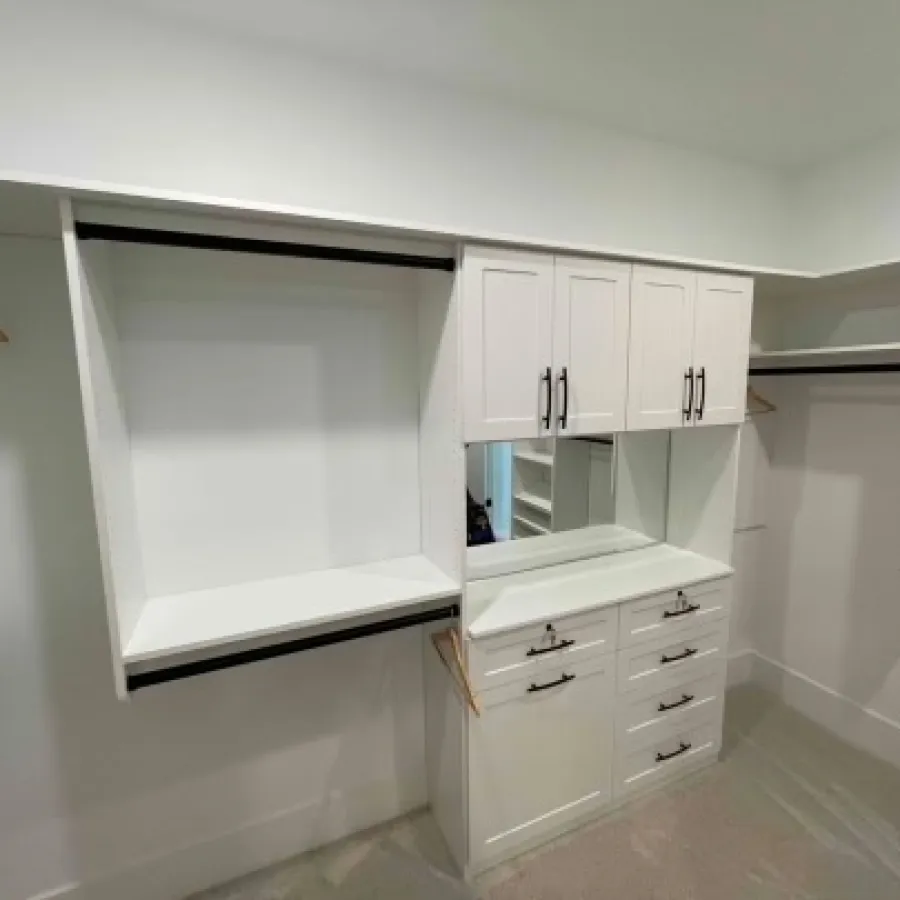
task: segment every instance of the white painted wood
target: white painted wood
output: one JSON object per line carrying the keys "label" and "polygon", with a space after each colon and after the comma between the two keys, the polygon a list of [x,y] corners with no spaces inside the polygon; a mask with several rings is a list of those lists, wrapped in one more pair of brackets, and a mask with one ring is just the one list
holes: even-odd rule
{"label": "white painted wood", "polygon": [[552,405],[552,384],[549,394],[543,378],[552,361],[553,258],[546,255],[466,247],[462,267],[463,374],[465,413],[465,441],[516,440],[549,434],[553,429],[552,409],[550,428],[543,427],[549,399]]}
{"label": "white painted wood", "polygon": [[662,544],[628,552],[562,564],[549,568],[468,583],[466,589],[467,602],[482,611],[472,613],[473,620],[468,628],[470,636],[477,639],[556,619],[568,615],[602,608],[614,604],[729,576],[734,570],[720,562]]}
{"label": "white painted wood", "polygon": [[747,378],[753,295],[752,279],[702,273],[697,276],[697,289],[694,303],[693,364],[697,382],[693,423],[699,425],[741,424],[745,419]]}
{"label": "white painted wood", "polygon": [[418,293],[420,414],[419,419],[419,465],[421,520],[421,545],[423,554],[457,584],[463,580],[465,536],[465,505],[466,469],[465,450],[461,441],[462,417],[459,362],[459,324],[460,307],[459,292],[452,275],[425,271],[420,277]]}
{"label": "white painted wood", "polygon": [[530,493],[521,490],[514,498],[517,502],[531,509],[548,516],[552,513],[552,505],[549,499]]}
{"label": "white painted wood", "polygon": [[[557,433],[561,436],[590,435],[624,430],[627,389],[631,275],[631,265],[557,256],[555,260],[555,283],[553,325],[553,365],[557,388],[556,417]],[[568,403],[566,423],[562,419],[562,393],[560,380],[564,367],[567,371]]]}
{"label": "white painted wood", "polygon": [[622,648],[617,655],[618,665],[617,689],[620,694],[639,689],[649,690],[655,685],[665,686],[671,684],[673,678],[687,678],[712,663],[726,658],[728,638],[728,621],[721,620],[705,623],[677,635],[666,635],[656,640]]}
{"label": "white painted wood", "polygon": [[522,515],[514,515],[513,518],[514,523],[530,536],[540,536],[552,534],[549,527],[540,524],[528,519]]}
{"label": "white painted wood", "polygon": [[625,748],[637,741],[642,743],[649,739],[653,740],[675,728],[682,728],[701,721],[708,717],[710,709],[724,702],[727,661],[721,660],[709,666],[705,670],[661,687],[655,685],[648,689],[638,690],[617,699],[616,710],[616,738],[617,752],[620,756]]}
{"label": "white painted wood", "polygon": [[676,270],[635,266],[632,278],[627,420],[627,430],[662,429],[678,429],[686,422],[683,413],[687,397],[685,376],[692,364],[693,320],[697,281],[696,273]]}
{"label": "white painted wood", "polygon": [[614,607],[598,611],[556,619],[486,639],[474,641],[469,644],[469,665],[473,682],[480,687],[488,688],[524,677],[533,677],[542,670],[575,663],[587,656],[610,653],[615,650],[618,625],[618,610]]}
{"label": "white painted wood", "polygon": [[[502,856],[530,837],[558,827],[561,821],[573,819],[608,802],[611,796],[614,679],[610,657],[598,656],[576,664],[545,671],[538,680],[523,679],[482,694],[484,710],[480,719],[470,718],[469,778],[470,848],[473,864]],[[544,685],[561,678],[564,674],[575,678],[545,691],[529,692],[528,687]]]}
{"label": "white painted wood", "polygon": [[489,545],[466,548],[466,579],[473,582],[513,573],[544,568],[581,559],[628,551],[652,545],[658,541],[639,532],[615,525],[598,525],[567,532],[551,534],[540,541],[531,541],[524,545],[512,540]]}
{"label": "white painted wood", "polygon": [[126,663],[170,657],[178,653],[221,645],[236,641],[274,635],[381,612],[399,612],[404,607],[424,601],[453,596],[459,593],[460,587],[422,555],[349,567],[166,596],[153,597],[147,603],[124,653]]}
{"label": "white painted wood", "polygon": [[115,322],[107,260],[103,248],[93,247],[88,250],[80,246],[75,236],[71,207],[67,199],[61,202],[63,239],[90,468],[116,689],[120,696],[126,696],[121,647],[131,639],[145,601],[145,590],[140,549],[136,529],[128,429],[122,395],[118,337]]}
{"label": "white painted wood", "polygon": [[624,647],[682,632],[726,616],[731,609],[733,578],[687,586],[676,591],[668,591],[655,596],[622,604],[620,614],[619,645]]}
{"label": "white painted wood", "polygon": [[614,445],[594,443],[589,446],[588,521],[592,524],[600,524],[616,522],[615,486],[616,478],[616,450]]}
{"label": "white painted wood", "polygon": [[438,625],[433,628],[423,628],[423,656],[426,776],[429,806],[455,863],[461,872],[465,870],[468,854],[468,795],[465,787],[467,774],[466,763],[467,734],[466,729],[466,711],[448,673],[431,641],[431,633],[443,627]]}
{"label": "white painted wood", "polygon": [[738,425],[704,428],[688,428],[672,432],[669,465],[669,497],[666,534],[668,543],[725,563],[731,560],[735,515],[740,433]]}
{"label": "white painted wood", "polygon": [[615,520],[617,524],[644,534],[660,542],[666,538],[666,521],[669,490],[669,452],[670,440],[668,431],[624,432],[616,436],[615,497]]}
{"label": "white painted wood", "polygon": [[[691,768],[715,757],[721,747],[722,733],[721,706],[717,711],[711,710],[710,718],[701,724],[693,724],[683,728],[676,728],[644,745],[630,748],[615,760],[614,797],[619,798],[679,776]],[[657,754],[669,754],[679,750],[683,745],[690,747],[687,751],[666,761],[657,761]]]}
{"label": "white painted wood", "polygon": [[554,463],[553,453],[526,449],[517,447],[514,452],[514,459],[521,460],[545,467],[552,467]]}
{"label": "white painted wood", "polygon": [[[561,532],[584,528],[589,526],[590,445],[586,442],[557,438],[554,442],[554,466],[552,472],[552,531]],[[611,524],[614,520],[610,518],[604,522],[596,524]]]}

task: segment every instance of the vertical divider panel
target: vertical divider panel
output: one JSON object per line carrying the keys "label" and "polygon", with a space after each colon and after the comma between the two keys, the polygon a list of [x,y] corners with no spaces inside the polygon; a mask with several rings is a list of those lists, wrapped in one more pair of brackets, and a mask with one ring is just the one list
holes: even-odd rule
{"label": "vertical divider panel", "polygon": [[146,599],[140,550],[137,536],[128,429],[118,375],[118,340],[112,303],[112,284],[106,247],[81,245],[76,237],[71,202],[65,198],[61,202],[62,232],[82,401],[116,689],[121,698],[127,695],[122,657]]}
{"label": "vertical divider panel", "polygon": [[668,432],[659,430],[620,433],[616,435],[615,485],[614,498],[616,510],[615,523],[659,540],[666,540],[667,497],[670,489],[669,474],[670,437]]}

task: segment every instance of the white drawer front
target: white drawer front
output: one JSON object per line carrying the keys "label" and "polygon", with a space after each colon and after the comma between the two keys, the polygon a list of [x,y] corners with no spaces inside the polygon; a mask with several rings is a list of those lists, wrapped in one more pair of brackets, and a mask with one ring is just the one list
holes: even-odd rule
{"label": "white drawer front", "polygon": [[484,693],[482,717],[470,719],[469,750],[469,800],[471,854],[474,863],[500,859],[538,835],[547,834],[609,802],[611,795],[613,756],[614,661],[612,657],[590,657],[573,664],[546,670],[540,676],[502,685]]}
{"label": "white drawer front", "polygon": [[624,647],[678,633],[687,629],[725,616],[731,607],[732,579],[728,578],[686,587],[678,591],[671,591],[623,604],[620,615],[619,646]]}
{"label": "white drawer front", "polygon": [[698,627],[654,641],[623,649],[618,654],[618,693],[625,693],[641,689],[652,691],[658,686],[660,690],[681,680],[691,678],[695,673],[704,669],[715,660],[723,659],[726,653],[728,637],[728,619],[721,619],[702,627]]}
{"label": "white drawer front", "polygon": [[487,688],[527,676],[547,668],[576,662],[587,656],[610,653],[615,650],[619,609],[614,606],[602,610],[558,619],[493,637],[470,641],[469,647],[469,667],[473,684],[479,688]]}
{"label": "white drawer front", "polygon": [[708,718],[713,710],[719,709],[723,705],[726,680],[726,664],[724,660],[706,667],[705,672],[695,672],[693,677],[679,679],[677,683],[661,687],[656,685],[652,691],[640,690],[621,696],[617,704],[617,721],[616,736],[617,746],[621,748],[632,746],[637,742],[653,740],[675,728],[689,727]]}
{"label": "white drawer front", "polygon": [[614,780],[614,795],[618,798],[656,783],[678,775],[693,767],[709,760],[717,754],[721,746],[722,736],[722,706],[720,703],[703,721],[668,730],[654,739],[646,742],[637,741],[631,746],[618,748]]}

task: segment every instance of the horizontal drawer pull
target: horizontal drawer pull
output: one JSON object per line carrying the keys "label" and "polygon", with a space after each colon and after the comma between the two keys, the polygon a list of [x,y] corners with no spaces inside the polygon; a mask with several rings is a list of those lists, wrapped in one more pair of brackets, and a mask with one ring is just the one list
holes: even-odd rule
{"label": "horizontal drawer pull", "polygon": [[665,619],[682,616],[696,612],[700,610],[700,604],[693,604],[676,611],[667,610],[663,612],[663,618]]}
{"label": "horizontal drawer pull", "polygon": [[672,759],[685,753],[691,749],[692,745],[691,743],[680,742],[680,748],[668,754],[663,754],[659,752],[656,755],[656,761],[659,763]]}
{"label": "horizontal drawer pull", "polygon": [[660,712],[666,712],[683,706],[691,702],[695,699],[694,695],[683,694],[682,699],[667,705],[661,702],[659,703],[658,710]]}
{"label": "horizontal drawer pull", "polygon": [[664,665],[690,658],[699,652],[697,648],[688,648],[683,653],[670,657],[662,655],[660,660],[660,664]]}
{"label": "horizontal drawer pull", "polygon": [[576,675],[563,673],[559,679],[542,685],[537,685],[533,683],[531,685],[526,691],[530,693],[543,691],[555,687],[565,684],[575,679]]}
{"label": "horizontal drawer pull", "polygon": [[525,655],[530,657],[560,650],[573,646],[576,642],[572,639],[567,639],[545,648],[530,648]]}

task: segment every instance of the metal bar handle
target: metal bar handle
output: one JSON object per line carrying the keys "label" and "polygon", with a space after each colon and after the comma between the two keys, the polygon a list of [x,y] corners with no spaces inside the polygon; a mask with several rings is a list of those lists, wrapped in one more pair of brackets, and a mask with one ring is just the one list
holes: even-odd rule
{"label": "metal bar handle", "polygon": [[698,653],[698,649],[694,648],[688,648],[682,653],[675,656],[669,657],[663,654],[659,662],[662,664],[668,664],[686,659],[691,657]]}
{"label": "metal bar handle", "polygon": [[701,420],[705,411],[706,391],[706,371],[705,366],[701,367],[697,380],[699,387],[699,398],[697,406],[696,415],[697,422]]}
{"label": "metal bar handle", "polygon": [[559,383],[563,390],[562,410],[559,416],[559,426],[564,429],[567,428],[568,420],[569,390],[568,372],[566,366],[563,366],[559,378]]}
{"label": "metal bar handle", "polygon": [[563,673],[559,679],[542,685],[536,685],[534,682],[526,691],[530,693],[543,691],[555,687],[565,684],[575,679],[576,675]]}
{"label": "metal bar handle", "polygon": [[562,650],[572,646],[576,643],[574,639],[567,639],[545,648],[531,648],[526,652],[526,656],[530,657],[556,651]]}
{"label": "metal bar handle", "polygon": [[663,612],[663,618],[670,618],[677,617],[693,613],[699,611],[701,605],[697,604],[692,604],[679,610],[675,611],[667,610]]}
{"label": "metal bar handle", "polygon": [[546,404],[544,416],[542,416],[543,426],[545,430],[549,430],[551,426],[552,385],[551,384],[552,378],[551,367],[547,366],[541,377],[541,381],[545,383],[545,400]]}
{"label": "metal bar handle", "polygon": [[669,704],[659,703],[658,710],[660,712],[666,712],[683,706],[691,702],[695,699],[695,695],[683,694],[681,700]]}
{"label": "metal bar handle", "polygon": [[687,371],[684,376],[685,385],[687,396],[686,402],[682,410],[685,421],[690,421],[693,410],[694,386],[694,370],[692,366]]}
{"label": "metal bar handle", "polygon": [[667,754],[657,753],[656,759],[657,763],[666,761],[681,755],[691,749],[692,745],[691,743],[680,742],[679,749]]}

